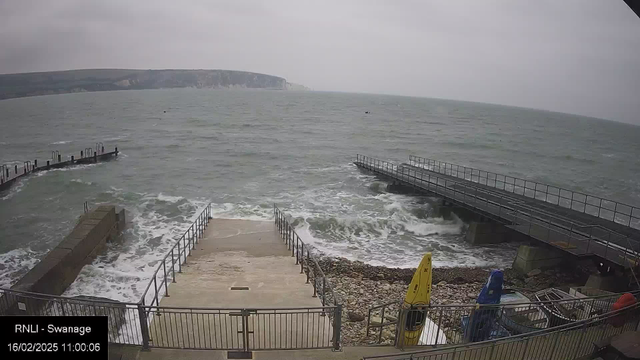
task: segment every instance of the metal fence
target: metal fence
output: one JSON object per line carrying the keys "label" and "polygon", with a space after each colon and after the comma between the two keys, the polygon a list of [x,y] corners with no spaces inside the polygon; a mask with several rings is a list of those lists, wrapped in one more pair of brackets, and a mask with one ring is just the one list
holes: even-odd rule
{"label": "metal fence", "polygon": [[[59,151],[51,151],[51,160],[46,160],[46,164],[42,163],[38,164],[37,158],[33,162],[29,160],[23,162],[23,165],[20,169],[14,161],[11,165],[5,164],[0,165],[0,190],[3,190],[20,177],[25,176],[38,171],[44,171],[56,168],[60,168],[75,165],[93,163],[107,159],[113,156],[117,157],[118,153],[118,149],[116,146],[113,152],[104,153],[104,147],[102,143],[96,143],[96,147],[100,146],[94,152],[93,148],[85,148],[85,150],[80,152],[80,158],[76,158],[75,155],[70,155],[67,160],[63,161],[62,157]],[[88,157],[87,152],[91,153],[91,157]]]}
{"label": "metal fence", "polygon": [[340,349],[340,324],[341,310],[340,306],[310,308],[236,309],[189,308],[165,307],[145,307],[146,312],[151,316],[149,328],[150,346],[161,348],[178,348],[232,350],[247,352],[254,350],[320,349],[325,348]]}
{"label": "metal fence", "polygon": [[409,160],[410,165],[427,169],[431,171],[455,177],[520,195],[539,200],[618,223],[633,228],[640,229],[640,208],[632,205],[622,203],[592,195],[582,193],[534,181],[473,168],[410,155]]}
{"label": "metal fence", "polygon": [[140,304],[120,302],[107,299],[88,297],[78,297],[72,298],[5,289],[0,289],[0,315],[23,315],[62,316],[108,316],[108,329],[109,342],[122,344],[137,345],[143,344],[143,338],[141,330],[140,313],[144,310]]}
{"label": "metal fence", "polygon": [[357,154],[356,164],[375,173],[392,178],[415,188],[442,196],[451,201],[502,223],[508,223],[512,229],[577,255],[595,255],[625,267],[637,265],[640,252],[640,242],[598,225],[579,223],[562,216],[558,216],[515,200],[511,197],[493,192],[489,193],[484,189],[472,184],[436,176],[415,167],[397,165],[393,163]]}
{"label": "metal fence", "polygon": [[[394,344],[400,348],[404,347],[406,324],[421,324],[424,328],[425,336],[424,341],[412,345],[436,346],[474,342],[532,332],[598,316],[611,311],[613,304],[621,297],[622,293],[599,296],[540,302],[512,303],[493,305],[470,304],[466,305],[437,305],[408,308],[403,309],[400,302],[392,302],[371,307],[368,312],[366,335],[375,334],[377,343],[381,343],[383,328],[388,328],[395,335]],[[631,294],[637,297],[640,291],[635,291]]]}
{"label": "metal fence", "polygon": [[316,257],[311,252],[311,247],[303,242],[289,222],[285,214],[274,204],[274,215],[276,227],[280,233],[288,248],[291,252],[291,256],[296,258],[296,265],[300,264],[300,274],[305,273],[307,278],[307,283],[311,282],[314,290],[313,297],[319,296],[323,306],[335,306],[340,305],[340,300],[336,298],[334,290],[329,280],[325,275],[318,262]]}
{"label": "metal fence", "polygon": [[187,261],[188,257],[197,244],[199,239],[203,237],[209,221],[211,218],[211,203],[209,203],[187,230],[183,234],[161,261],[158,265],[149,283],[145,289],[141,299],[142,305],[154,305],[159,306],[160,299],[164,296],[169,295],[168,286],[168,281],[176,283],[176,272],[181,273],[182,267]]}
{"label": "metal fence", "polygon": [[629,307],[592,318],[547,329],[504,338],[424,350],[387,355],[369,356],[363,359],[428,360],[461,360],[465,359],[490,360],[538,359],[553,360],[571,360],[590,355],[598,348],[597,343],[624,332],[637,330],[639,324],[640,312],[640,303]]}
{"label": "metal fence", "polygon": [[140,303],[127,303],[104,299],[86,297],[72,298],[3,289],[0,289],[0,315],[87,316],[107,316],[109,327],[109,342],[130,345],[140,345],[144,348],[176,348],[249,351],[254,350],[340,348],[340,332],[341,306],[300,308],[248,309],[189,308],[145,306]]}

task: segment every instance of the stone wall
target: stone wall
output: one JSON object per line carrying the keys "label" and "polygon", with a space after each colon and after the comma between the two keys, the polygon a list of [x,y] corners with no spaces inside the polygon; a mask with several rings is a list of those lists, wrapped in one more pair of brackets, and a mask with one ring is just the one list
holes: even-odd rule
{"label": "stone wall", "polygon": [[84,265],[91,262],[95,257],[104,250],[107,242],[116,240],[124,226],[124,209],[117,214],[114,206],[101,206],[82,216],[73,230],[33,268],[10,289],[15,290],[55,295],[61,295],[75,279]]}

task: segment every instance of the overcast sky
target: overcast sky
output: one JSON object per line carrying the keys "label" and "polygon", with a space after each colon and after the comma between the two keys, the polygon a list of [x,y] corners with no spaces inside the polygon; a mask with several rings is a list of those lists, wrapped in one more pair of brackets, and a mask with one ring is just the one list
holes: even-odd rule
{"label": "overcast sky", "polygon": [[321,1],[285,0],[254,1],[120,0],[0,0],[0,73],[6,73],[88,68],[192,68],[245,70],[281,76],[317,90],[381,93],[479,101],[560,111],[640,124],[640,20],[622,0],[511,0],[497,1],[459,0]]}

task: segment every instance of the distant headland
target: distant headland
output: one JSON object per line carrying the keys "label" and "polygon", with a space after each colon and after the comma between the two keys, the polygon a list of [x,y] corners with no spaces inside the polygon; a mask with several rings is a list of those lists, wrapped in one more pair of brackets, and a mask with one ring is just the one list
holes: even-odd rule
{"label": "distant headland", "polygon": [[304,86],[287,82],[285,78],[269,75],[242,71],[226,70],[176,70],[172,69],[162,70],[108,69],[83,69],[78,70],[8,74],[0,74],[0,100],[5,99],[52,94],[138,89],[183,88],[207,88],[222,89],[237,88],[283,90],[310,90]]}

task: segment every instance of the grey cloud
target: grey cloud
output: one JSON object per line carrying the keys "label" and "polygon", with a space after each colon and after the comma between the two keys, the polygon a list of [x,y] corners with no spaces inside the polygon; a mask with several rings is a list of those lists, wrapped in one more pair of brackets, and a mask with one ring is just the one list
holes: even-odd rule
{"label": "grey cloud", "polygon": [[286,0],[278,1],[157,1],[25,0],[21,1],[0,1],[0,73],[104,67],[135,68],[216,68],[254,71],[277,75],[319,90],[366,92],[458,99],[555,110],[640,124],[640,105],[637,99],[640,81],[640,20],[621,0],[503,1],[313,1]]}

